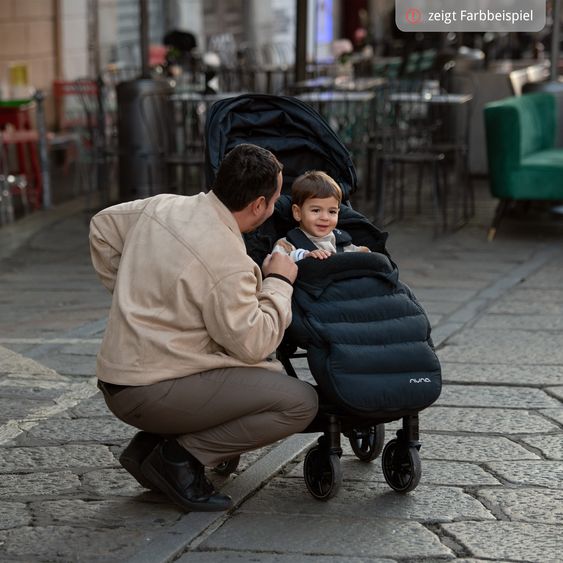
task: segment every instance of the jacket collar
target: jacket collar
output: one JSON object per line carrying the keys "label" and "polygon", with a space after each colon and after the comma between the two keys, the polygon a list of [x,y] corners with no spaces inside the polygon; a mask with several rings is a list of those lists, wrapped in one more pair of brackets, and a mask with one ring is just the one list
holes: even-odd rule
{"label": "jacket collar", "polygon": [[244,244],[244,239],[237,223],[233,215],[230,211],[218,198],[212,191],[211,191],[206,194],[208,200],[216,211],[219,218],[233,233],[237,235]]}

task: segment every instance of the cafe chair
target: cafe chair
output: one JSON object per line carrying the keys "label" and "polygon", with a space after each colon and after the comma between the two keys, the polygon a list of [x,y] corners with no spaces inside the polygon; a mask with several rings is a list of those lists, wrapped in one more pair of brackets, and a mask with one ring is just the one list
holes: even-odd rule
{"label": "cafe chair", "polygon": [[[447,229],[446,204],[447,191],[445,174],[442,167],[445,157],[444,153],[431,150],[432,134],[436,129],[437,123],[434,116],[425,103],[421,103],[422,82],[418,81],[399,80],[390,82],[378,91],[372,121],[373,125],[368,146],[368,157],[369,183],[371,183],[372,169],[375,168],[375,219],[377,224],[382,225],[404,217],[406,191],[415,183],[412,176],[416,177],[416,199],[420,201],[420,194],[425,171],[429,168],[435,233]],[[388,200],[391,201],[391,214],[388,209]]]}
{"label": "cafe chair", "polygon": [[489,173],[490,190],[492,195],[499,200],[492,223],[488,232],[488,240],[493,241],[501,220],[510,204],[521,201],[563,201],[563,149],[555,147],[557,121],[556,100],[552,93],[538,92],[507,98],[487,104],[484,109],[485,126]]}

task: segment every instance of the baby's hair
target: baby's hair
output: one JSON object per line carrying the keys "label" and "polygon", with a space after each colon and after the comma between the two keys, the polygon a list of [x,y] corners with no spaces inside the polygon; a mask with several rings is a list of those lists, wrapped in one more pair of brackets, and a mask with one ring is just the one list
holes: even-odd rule
{"label": "baby's hair", "polygon": [[323,198],[335,197],[340,205],[342,200],[342,191],[337,182],[324,172],[314,170],[306,172],[295,179],[292,185],[291,191],[292,203],[300,207],[310,198]]}

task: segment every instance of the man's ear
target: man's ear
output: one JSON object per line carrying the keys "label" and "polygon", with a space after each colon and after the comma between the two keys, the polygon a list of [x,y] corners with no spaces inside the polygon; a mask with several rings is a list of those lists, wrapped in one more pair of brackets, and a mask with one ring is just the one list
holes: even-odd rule
{"label": "man's ear", "polygon": [[254,200],[250,203],[250,208],[253,214],[257,215],[261,214],[263,210],[267,207],[267,204],[265,196],[260,196]]}
{"label": "man's ear", "polygon": [[300,207],[296,204],[292,204],[292,214],[295,221],[300,222],[301,220],[301,211]]}

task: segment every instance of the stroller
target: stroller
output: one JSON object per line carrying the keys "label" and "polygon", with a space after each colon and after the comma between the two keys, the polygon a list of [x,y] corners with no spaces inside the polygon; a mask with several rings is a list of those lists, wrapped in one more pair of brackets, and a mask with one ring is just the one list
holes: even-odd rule
{"label": "stroller", "polygon": [[[291,362],[293,358],[306,357],[319,395],[319,413],[306,432],[322,432],[317,444],[307,452],[304,462],[304,477],[307,488],[315,499],[329,500],[341,485],[341,434],[347,437],[358,460],[370,462],[382,454],[383,474],[390,488],[405,494],[418,486],[421,473],[418,413],[436,400],[441,392],[441,370],[430,336],[430,324],[424,311],[408,287],[398,280],[398,270],[385,248],[386,235],[350,206],[349,197],[357,187],[356,172],[348,151],[324,119],[314,110],[297,99],[279,96],[249,94],[217,101],[209,110],[206,125],[206,182],[211,187],[223,156],[238,143],[253,143],[272,151],[284,166],[284,185],[273,215],[258,229],[245,237],[248,254],[260,265],[275,243],[295,226],[291,213],[290,186],[295,178],[307,170],[324,170],[340,184],[343,196],[337,228],[347,231],[355,244],[370,247],[371,253],[340,253],[325,261],[306,258],[300,262],[293,298],[293,319],[276,354],[289,375],[298,376]],[[385,424],[402,418],[402,427],[385,446]],[[237,468],[238,458],[215,468],[217,473],[228,474]]]}

